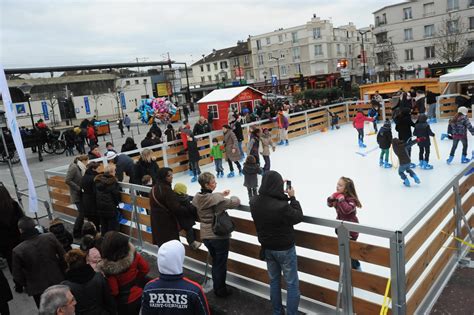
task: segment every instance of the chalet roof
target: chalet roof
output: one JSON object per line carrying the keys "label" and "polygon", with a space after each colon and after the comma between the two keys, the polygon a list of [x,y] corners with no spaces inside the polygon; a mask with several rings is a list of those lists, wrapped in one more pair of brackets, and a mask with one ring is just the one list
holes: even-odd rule
{"label": "chalet roof", "polygon": [[221,89],[216,89],[211,92],[198,101],[197,103],[217,102],[222,101],[229,101],[233,99],[245,90],[247,89],[251,89],[254,91],[263,95],[264,93],[261,92],[249,86],[240,86],[238,87],[227,88]]}

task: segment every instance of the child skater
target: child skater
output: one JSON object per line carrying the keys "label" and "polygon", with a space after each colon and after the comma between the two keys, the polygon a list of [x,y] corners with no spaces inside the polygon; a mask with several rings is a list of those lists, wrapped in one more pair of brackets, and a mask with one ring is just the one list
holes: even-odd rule
{"label": "child skater", "polygon": [[373,127],[376,134],[378,131],[377,126],[377,122],[379,114],[379,104],[377,101],[373,100],[371,103],[372,107],[368,110],[368,117],[374,118],[373,119]]}
{"label": "child skater", "polygon": [[408,149],[416,143],[422,141],[422,138],[418,138],[414,140],[410,139],[406,142],[403,141],[397,138],[392,139],[392,145],[394,153],[398,157],[400,166],[399,164],[398,172],[403,181],[403,184],[408,187],[410,187],[410,182],[405,174],[406,171],[414,180],[418,184],[420,184],[420,180],[413,170],[412,170],[410,166],[411,162],[410,157],[408,153]]}
{"label": "child skater", "polygon": [[244,182],[244,186],[247,187],[249,197],[249,201],[252,196],[253,196],[257,195],[258,181],[257,175],[262,173],[262,170],[256,162],[256,158],[252,155],[248,155],[245,162],[243,166]]}
{"label": "child skater", "polygon": [[217,178],[221,177],[221,179],[224,175],[224,170],[222,165],[223,149],[220,145],[217,138],[213,138],[212,143],[213,141],[213,146],[212,146],[210,154],[212,159],[214,160],[215,167],[217,174]]}
{"label": "child skater", "polygon": [[267,128],[263,128],[263,132],[260,138],[260,141],[262,145],[262,151],[261,153],[265,162],[265,164],[263,168],[263,173],[264,173],[270,170],[270,147],[272,147],[272,151],[274,152],[275,150],[275,146],[272,139],[271,130]]}
{"label": "child skater", "polygon": [[336,114],[328,110],[327,110],[331,118],[331,130],[334,130],[334,128],[339,129],[340,127],[338,125],[339,120],[339,116]]}
{"label": "child skater", "polygon": [[[338,180],[336,188],[336,192],[327,198],[327,206],[336,208],[337,216],[337,220],[359,223],[357,216],[357,212],[356,208],[362,208],[362,206],[357,195],[354,183],[350,178],[342,177]],[[361,270],[359,261],[351,258],[352,269]],[[360,233],[352,231],[350,233],[350,239],[356,241]]]}
{"label": "child skater", "polygon": [[197,242],[195,232],[193,229],[194,224],[197,219],[197,210],[191,202],[193,198],[187,194],[187,186],[182,183],[176,183],[174,187],[174,192],[177,194],[179,203],[187,210],[186,212],[177,214],[177,218],[179,225],[186,233],[186,238],[189,245],[192,249],[197,250],[201,246],[201,242]]}
{"label": "child skater", "polygon": [[188,156],[191,172],[192,170],[193,176],[190,182],[196,182],[198,178],[198,176],[201,172],[199,166],[200,155],[199,150],[197,146],[197,142],[194,136],[189,136],[188,134],[187,139]]}
{"label": "child skater", "polygon": [[391,123],[389,120],[386,120],[380,130],[377,136],[377,143],[378,143],[381,150],[380,156],[380,160],[379,164],[380,166],[384,166],[386,168],[390,168],[393,166],[388,162],[389,156],[389,151],[391,144],[392,140]]}
{"label": "child skater", "polygon": [[358,132],[358,139],[359,147],[364,148],[367,146],[363,143],[364,135],[364,125],[365,121],[371,121],[371,122],[375,119],[367,117],[363,114],[363,113],[362,109],[359,109],[353,121],[353,126]]}
{"label": "child skater", "polygon": [[425,139],[422,141],[418,142],[419,150],[419,162],[420,160],[419,166],[420,168],[429,170],[433,169],[433,166],[429,164],[430,147],[431,143],[430,140],[430,136],[434,137],[436,135],[432,131],[427,121],[427,116],[424,114],[419,114],[418,120],[415,125],[414,132],[414,136]]}
{"label": "child skater", "polygon": [[459,142],[463,143],[462,144],[462,152],[461,163],[467,163],[471,160],[467,156],[468,143],[467,138],[467,131],[468,129],[473,136],[474,134],[474,128],[471,124],[467,116],[469,110],[465,107],[459,107],[456,115],[449,121],[449,125],[452,129],[452,134],[453,142],[449,158],[447,160],[447,164],[451,164],[452,161]]}

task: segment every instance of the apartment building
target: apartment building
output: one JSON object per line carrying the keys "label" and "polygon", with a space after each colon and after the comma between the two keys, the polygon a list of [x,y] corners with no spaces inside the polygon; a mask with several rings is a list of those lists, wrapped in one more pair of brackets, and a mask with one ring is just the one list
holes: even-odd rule
{"label": "apartment building", "polygon": [[[380,81],[391,79],[408,78],[432,76],[427,65],[437,62],[446,62],[442,52],[443,46],[454,45],[461,48],[474,45],[474,0],[412,0],[384,7],[374,12],[375,26],[373,31],[376,38],[375,54],[376,58],[376,70]],[[454,35],[461,39],[457,44],[448,42],[454,39]]]}
{"label": "apartment building", "polygon": [[370,28],[358,29],[352,22],[344,26],[334,27],[331,21],[322,19],[313,14],[312,19],[305,24],[285,29],[281,28],[274,31],[250,37],[250,43],[254,68],[254,74],[257,85],[270,85],[273,77],[280,78],[280,83],[290,89],[292,85],[301,85],[301,74],[303,77],[305,86],[314,88],[333,85],[339,74],[339,69],[338,65],[343,58],[347,60],[350,74],[353,79],[362,79],[364,65],[362,56],[362,36],[364,41],[366,78],[374,67],[374,59],[373,55],[374,39]]}

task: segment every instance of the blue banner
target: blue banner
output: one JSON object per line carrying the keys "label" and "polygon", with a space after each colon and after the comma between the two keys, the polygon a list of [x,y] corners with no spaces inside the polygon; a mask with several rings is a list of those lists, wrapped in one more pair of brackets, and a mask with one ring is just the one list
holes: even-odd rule
{"label": "blue banner", "polygon": [[274,87],[278,85],[278,80],[276,76],[272,76],[272,86]]}
{"label": "blue banner", "polygon": [[84,100],[85,110],[87,115],[91,114],[90,108],[89,101],[87,96],[84,96]]}
{"label": "blue banner", "polygon": [[17,114],[24,114],[26,113],[25,104],[16,104],[16,108]]}
{"label": "blue banner", "polygon": [[122,109],[126,109],[126,103],[125,96],[124,92],[120,92],[120,98]]}
{"label": "blue banner", "polygon": [[43,101],[41,102],[43,114],[44,118],[44,120],[49,120],[49,113],[48,106],[46,101]]}

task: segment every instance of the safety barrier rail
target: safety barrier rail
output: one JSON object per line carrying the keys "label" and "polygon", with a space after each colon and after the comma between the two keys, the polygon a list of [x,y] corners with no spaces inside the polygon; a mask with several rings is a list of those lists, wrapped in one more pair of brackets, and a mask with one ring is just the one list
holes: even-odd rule
{"label": "safety barrier rail", "polygon": [[[457,113],[458,106],[456,103],[456,97],[461,95],[459,94],[444,94],[446,95],[441,95],[437,97],[437,103],[436,114],[437,118],[449,118],[453,116]],[[468,115],[471,119],[473,116],[473,110],[474,110],[471,105],[470,111]]]}

